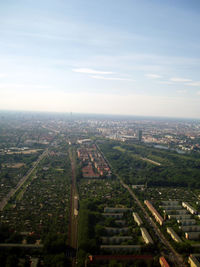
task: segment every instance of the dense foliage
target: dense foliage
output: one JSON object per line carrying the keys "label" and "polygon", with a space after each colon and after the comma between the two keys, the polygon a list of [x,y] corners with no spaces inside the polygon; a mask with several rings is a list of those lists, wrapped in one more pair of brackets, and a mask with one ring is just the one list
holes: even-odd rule
{"label": "dense foliage", "polygon": [[[182,155],[174,151],[163,150],[150,147],[146,145],[128,144],[124,144],[119,142],[113,141],[108,141],[100,145],[100,147],[115,171],[128,183],[133,184],[142,184],[146,183],[152,186],[186,186],[196,188],[200,188],[200,161],[195,155],[189,154]],[[144,159],[148,159],[161,163],[160,166],[149,162]]]}

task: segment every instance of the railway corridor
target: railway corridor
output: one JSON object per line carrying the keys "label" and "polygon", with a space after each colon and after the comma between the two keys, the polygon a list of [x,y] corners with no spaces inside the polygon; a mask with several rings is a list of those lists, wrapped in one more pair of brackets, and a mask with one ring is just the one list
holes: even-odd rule
{"label": "railway corridor", "polygon": [[72,266],[76,266],[76,257],[78,233],[78,194],[76,185],[76,181],[75,162],[75,152],[72,148],[69,152],[71,164],[72,174],[71,192],[70,203],[70,212],[69,216],[70,216],[69,222],[68,235],[69,244],[71,248],[75,251],[75,254],[72,260]]}

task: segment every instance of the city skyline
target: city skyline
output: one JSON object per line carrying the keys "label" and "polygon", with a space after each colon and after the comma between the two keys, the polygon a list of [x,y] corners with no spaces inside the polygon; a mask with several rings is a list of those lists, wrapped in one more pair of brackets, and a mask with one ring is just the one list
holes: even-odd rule
{"label": "city skyline", "polygon": [[5,110],[21,110],[86,113],[114,114],[131,115],[200,118],[200,80],[199,76],[200,66],[199,27],[200,19],[199,15],[200,5],[198,1],[167,1],[163,2],[156,0],[150,1],[126,1],[126,5],[120,1],[60,1],[10,1],[0,4],[0,33],[0,56],[1,60],[0,71],[0,109]]}

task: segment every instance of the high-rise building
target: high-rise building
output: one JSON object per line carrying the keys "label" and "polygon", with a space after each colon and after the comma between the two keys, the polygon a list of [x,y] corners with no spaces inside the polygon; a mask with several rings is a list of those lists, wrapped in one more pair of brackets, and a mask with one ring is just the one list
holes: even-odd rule
{"label": "high-rise building", "polygon": [[142,130],[139,130],[138,133],[138,140],[141,141],[142,141]]}

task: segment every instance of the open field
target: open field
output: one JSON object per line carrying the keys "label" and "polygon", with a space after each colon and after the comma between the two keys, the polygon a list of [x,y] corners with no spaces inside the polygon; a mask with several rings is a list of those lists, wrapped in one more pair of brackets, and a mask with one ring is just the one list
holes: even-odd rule
{"label": "open field", "polygon": [[2,164],[2,167],[12,168],[16,168],[17,169],[22,167],[26,165],[23,163],[14,163],[12,164]]}
{"label": "open field", "polygon": [[19,154],[34,154],[42,150],[43,149],[31,149],[31,150],[17,151],[10,151],[4,153],[8,155]]}

